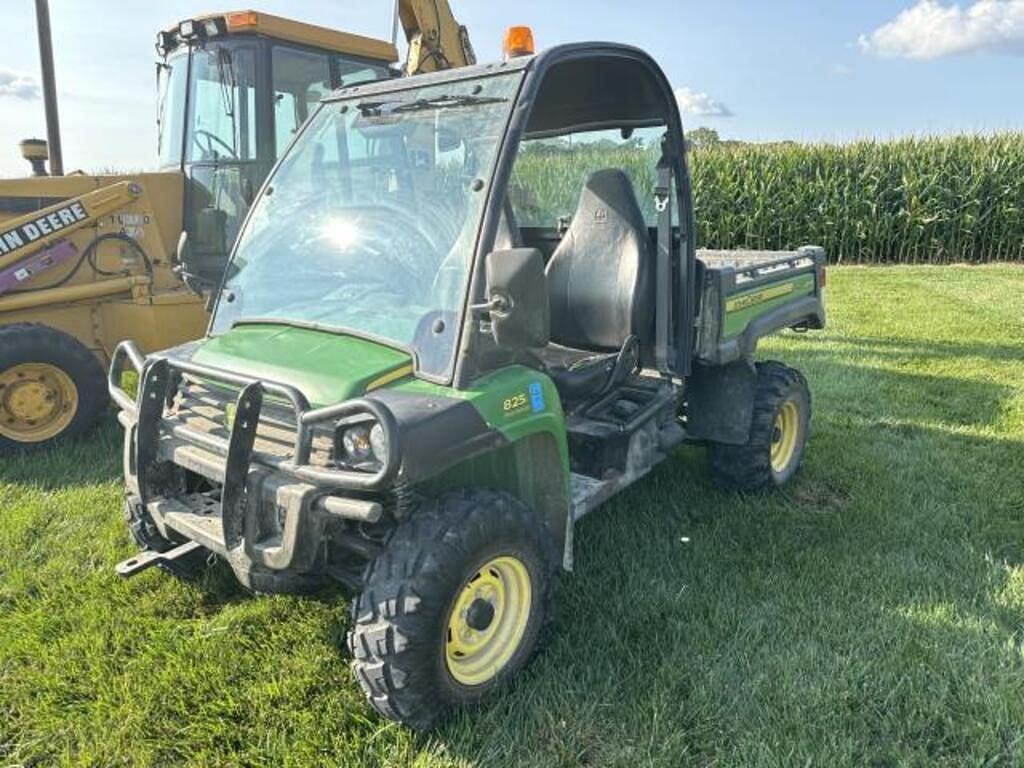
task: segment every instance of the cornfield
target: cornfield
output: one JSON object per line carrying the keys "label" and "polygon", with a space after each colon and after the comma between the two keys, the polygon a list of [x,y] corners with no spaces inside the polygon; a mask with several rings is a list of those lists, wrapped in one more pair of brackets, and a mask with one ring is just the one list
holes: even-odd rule
{"label": "cornfield", "polygon": [[[1024,261],[1024,133],[986,136],[910,139],[888,142],[865,141],[842,145],[725,145],[697,148],[691,155],[699,246],[723,248],[787,249],[810,243],[825,246],[831,260],[838,263],[924,263]],[[527,217],[545,225],[574,210],[581,180],[588,172],[603,167],[626,167],[649,214],[656,152],[639,142],[614,147],[579,145],[567,149],[525,152],[518,167],[519,187],[527,197]]]}

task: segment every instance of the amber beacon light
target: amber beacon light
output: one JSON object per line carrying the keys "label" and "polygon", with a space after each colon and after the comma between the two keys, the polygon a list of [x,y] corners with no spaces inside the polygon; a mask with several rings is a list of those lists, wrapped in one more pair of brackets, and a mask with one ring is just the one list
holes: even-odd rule
{"label": "amber beacon light", "polygon": [[530,27],[522,26],[512,26],[507,29],[504,41],[504,57],[508,59],[523,56],[532,55],[535,51],[533,34]]}
{"label": "amber beacon light", "polygon": [[239,29],[256,27],[258,24],[258,14],[253,11],[243,11],[229,14],[227,18],[228,27],[231,29]]}

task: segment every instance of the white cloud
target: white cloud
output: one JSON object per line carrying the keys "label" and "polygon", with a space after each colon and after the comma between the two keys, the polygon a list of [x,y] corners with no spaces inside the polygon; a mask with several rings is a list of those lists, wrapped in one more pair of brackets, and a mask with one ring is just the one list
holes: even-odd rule
{"label": "white cloud", "polygon": [[0,68],[0,97],[10,97],[25,100],[34,100],[40,98],[41,93],[39,85],[33,77],[2,68]]}
{"label": "white cloud", "polygon": [[732,117],[733,113],[726,105],[710,97],[707,93],[694,91],[687,87],[675,89],[675,95],[682,114],[703,117]]}
{"label": "white cloud", "polygon": [[959,54],[990,52],[1024,55],[1024,0],[976,0],[965,7],[955,3],[948,6],[938,0],[919,0],[916,5],[901,12],[894,19],[870,33],[859,37],[858,44],[863,52],[883,57],[897,57],[924,60]]}
{"label": "white cloud", "polygon": [[829,73],[834,77],[845,77],[852,74],[853,70],[850,66],[842,63],[833,64],[829,69]]}

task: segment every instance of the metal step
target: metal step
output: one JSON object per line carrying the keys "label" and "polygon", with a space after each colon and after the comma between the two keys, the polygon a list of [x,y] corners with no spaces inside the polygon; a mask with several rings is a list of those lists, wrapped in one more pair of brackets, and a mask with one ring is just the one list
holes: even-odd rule
{"label": "metal step", "polygon": [[572,498],[573,521],[577,521],[590,511],[594,509],[615,494],[621,487],[621,475],[616,474],[614,478],[609,480],[601,480],[589,476],[576,473],[572,473],[570,483]]}
{"label": "metal step", "polygon": [[148,505],[150,512],[161,516],[165,525],[184,536],[221,555],[226,555],[227,550],[221,517],[221,506],[218,501],[203,494],[195,493],[176,497],[166,497],[155,500]]}

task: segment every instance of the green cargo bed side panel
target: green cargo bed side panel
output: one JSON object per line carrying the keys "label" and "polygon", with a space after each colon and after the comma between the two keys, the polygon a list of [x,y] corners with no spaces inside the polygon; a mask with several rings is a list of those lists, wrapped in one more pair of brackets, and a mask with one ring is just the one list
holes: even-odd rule
{"label": "green cargo bed side panel", "polygon": [[314,407],[329,405],[362,395],[366,392],[412,373],[411,357],[408,353],[364,339],[337,333],[272,324],[238,325],[225,334],[210,338],[200,345],[192,357],[194,362],[263,379],[291,385],[303,392]]}
{"label": "green cargo bed side panel", "polygon": [[725,315],[722,335],[724,339],[732,338],[743,332],[746,327],[754,320],[767,312],[791,302],[797,298],[813,294],[815,287],[815,277],[809,273],[789,280],[763,285],[753,289],[728,295],[725,299]]}

